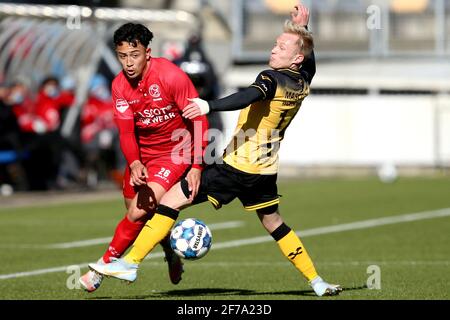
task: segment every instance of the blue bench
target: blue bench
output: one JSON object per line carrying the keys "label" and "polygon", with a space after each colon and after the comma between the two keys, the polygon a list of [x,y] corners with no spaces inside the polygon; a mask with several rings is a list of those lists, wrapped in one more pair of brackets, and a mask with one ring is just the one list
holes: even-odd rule
{"label": "blue bench", "polygon": [[26,158],[29,156],[28,152],[24,152],[21,154],[14,150],[0,150],[0,164],[8,164],[16,162],[19,160]]}

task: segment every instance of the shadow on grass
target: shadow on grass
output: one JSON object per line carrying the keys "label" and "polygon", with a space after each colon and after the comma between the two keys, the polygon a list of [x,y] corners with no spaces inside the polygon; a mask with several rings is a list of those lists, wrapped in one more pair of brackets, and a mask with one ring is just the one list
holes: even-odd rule
{"label": "shadow on grass", "polygon": [[[222,288],[197,288],[193,289],[172,290],[161,292],[156,292],[149,294],[122,296],[105,296],[88,298],[89,300],[126,299],[138,300],[147,299],[159,299],[182,298],[203,297],[207,299],[209,297],[219,297],[242,296],[271,296],[276,297],[277,295],[284,296],[288,295],[293,296],[305,296],[314,297],[316,296],[313,290],[300,290],[278,291],[259,291],[244,289]],[[344,287],[343,293],[350,291],[367,289],[366,285],[361,286]]]}

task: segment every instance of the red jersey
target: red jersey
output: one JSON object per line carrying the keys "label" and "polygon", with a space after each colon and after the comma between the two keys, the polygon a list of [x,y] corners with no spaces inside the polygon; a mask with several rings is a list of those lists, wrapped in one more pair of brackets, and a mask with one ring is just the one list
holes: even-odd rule
{"label": "red jersey", "polygon": [[40,91],[37,97],[35,109],[35,115],[41,118],[46,124],[47,132],[53,132],[59,127],[60,123],[60,106],[58,100],[54,98],[48,96],[42,91]]}
{"label": "red jersey", "polygon": [[[139,82],[135,84],[129,81],[122,71],[112,82],[112,95],[114,106],[114,118],[119,128],[121,146],[128,164],[136,160],[141,160],[179,153],[182,149],[190,158],[194,147],[192,138],[193,130],[193,124],[181,116],[183,108],[189,104],[188,98],[198,97],[197,91],[188,76],[174,64],[165,58],[151,58],[147,65],[147,69]],[[199,159],[207,142],[202,139],[208,127],[206,117],[202,116],[193,120],[201,123],[201,132],[196,132],[195,138],[197,142],[195,144],[196,164],[203,163]],[[184,139],[180,137],[173,136],[174,131],[178,129],[188,130],[191,134],[191,139]]]}
{"label": "red jersey", "polygon": [[60,126],[60,108],[58,100],[47,96],[44,92],[40,91],[35,102],[26,97],[24,103],[13,105],[13,110],[17,117],[19,125],[22,131],[27,132],[38,133],[53,132]]}
{"label": "red jersey", "polygon": [[81,115],[81,140],[83,143],[87,143],[91,142],[94,137],[102,130],[107,129],[115,128],[113,117],[112,100],[101,100],[93,96],[89,96],[87,101],[82,110]]}

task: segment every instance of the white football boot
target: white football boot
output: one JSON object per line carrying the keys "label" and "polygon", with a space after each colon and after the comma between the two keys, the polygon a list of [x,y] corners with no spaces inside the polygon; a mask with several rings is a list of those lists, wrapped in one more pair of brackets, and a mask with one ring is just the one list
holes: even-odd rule
{"label": "white football boot", "polygon": [[89,264],[89,268],[94,271],[103,275],[104,276],[110,276],[122,280],[129,282],[134,282],[137,277],[138,264],[127,263],[124,259],[110,258],[111,262],[106,264],[93,263]]}
{"label": "white football boot", "polygon": [[338,295],[343,290],[341,286],[340,285],[330,284],[326,282],[319,276],[310,281],[310,285],[313,289],[317,296],[329,296]]}

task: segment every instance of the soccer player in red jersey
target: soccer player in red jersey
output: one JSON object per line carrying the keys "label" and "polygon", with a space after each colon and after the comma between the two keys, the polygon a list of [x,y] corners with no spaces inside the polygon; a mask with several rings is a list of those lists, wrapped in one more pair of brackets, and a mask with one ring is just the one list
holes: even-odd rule
{"label": "soccer player in red jersey", "polygon": [[[181,115],[184,108],[189,103],[188,99],[198,97],[195,87],[184,72],[167,59],[151,57],[151,50],[148,46],[153,37],[152,32],[142,24],[126,23],[114,32],[114,42],[117,55],[123,69],[112,82],[112,94],[114,105],[114,118],[119,130],[120,144],[128,165],[124,174],[123,193],[127,210],[126,216],[117,225],[114,236],[107,250],[98,263],[108,263],[121,256],[133,242],[153,212],[162,196],[185,175],[193,194],[197,193],[199,187],[202,167],[202,156],[208,140],[203,139],[208,128],[206,116],[199,117],[192,121],[184,119]],[[166,238],[161,241],[169,267],[170,280],[176,285],[180,281],[183,270],[182,262],[172,250]],[[102,275],[89,271],[79,279],[81,286],[88,292],[96,291],[102,281]]]}

